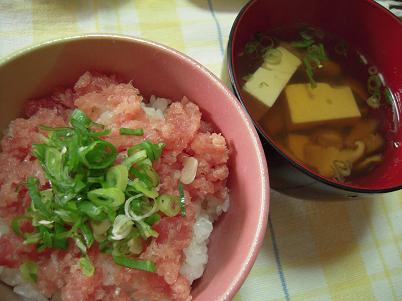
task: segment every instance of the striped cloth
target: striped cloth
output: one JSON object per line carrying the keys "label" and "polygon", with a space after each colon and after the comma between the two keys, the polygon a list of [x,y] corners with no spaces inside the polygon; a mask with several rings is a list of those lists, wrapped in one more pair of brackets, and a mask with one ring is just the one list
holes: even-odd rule
{"label": "striped cloth", "polygon": [[[402,300],[402,193],[398,192],[345,202],[305,201],[291,198],[274,191],[272,195],[269,223],[263,247],[250,274],[234,300],[253,300],[257,301],[280,300],[338,301],[345,300],[365,301],[374,300]],[[246,1],[242,0],[99,0],[86,1],[82,0],[42,0],[22,1],[0,0],[0,58],[20,48],[58,37],[88,32],[120,33],[138,36],[157,41],[177,49],[189,55],[203,64],[223,79],[227,80],[224,54],[231,25],[237,13]]]}

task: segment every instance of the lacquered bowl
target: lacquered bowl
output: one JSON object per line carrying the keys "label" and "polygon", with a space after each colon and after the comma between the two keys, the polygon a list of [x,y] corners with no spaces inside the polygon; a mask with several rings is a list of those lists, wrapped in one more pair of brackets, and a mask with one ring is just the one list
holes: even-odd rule
{"label": "lacquered bowl", "polygon": [[[252,122],[233,94],[211,73],[192,59],[174,50],[156,43],[136,38],[110,35],[87,35],[56,40],[24,50],[0,62],[0,127],[3,131],[8,123],[20,115],[25,100],[47,95],[56,87],[71,86],[84,71],[90,70],[119,75],[127,80],[132,80],[134,85],[147,97],[153,94],[179,101],[184,95],[199,105],[205,119],[214,123],[227,139],[233,151],[230,160],[230,176],[228,184],[231,202],[230,209],[215,225],[209,245],[209,261],[203,277],[194,283],[192,293],[194,300],[230,300],[241,286],[253,264],[262,243],[267,221],[269,200],[269,184],[267,168],[263,150]],[[8,293],[8,287],[4,293],[0,292],[0,299]],[[10,296],[6,300],[13,300]]]}
{"label": "lacquered bowl", "polygon": [[253,0],[246,4],[237,17],[232,27],[228,47],[228,65],[230,78],[234,91],[244,105],[247,100],[241,92],[241,88],[236,74],[239,66],[239,54],[244,50],[244,46],[256,32],[265,32],[280,27],[306,24],[317,27],[341,37],[368,57],[370,62],[376,65],[385,78],[386,83],[393,92],[396,102],[394,115],[390,107],[386,113],[386,123],[387,143],[382,164],[372,172],[350,184],[343,184],[327,178],[322,177],[317,173],[289,157],[279,145],[255,122],[256,127],[261,137],[270,165],[271,186],[287,193],[302,197],[312,197],[322,199],[327,193],[342,196],[355,196],[359,193],[365,193],[388,192],[402,188],[402,147],[395,146],[392,142],[401,141],[402,135],[400,130],[401,120],[397,120],[398,131],[390,131],[393,127],[392,121],[395,116],[401,116],[402,79],[402,24],[400,20],[380,5],[370,0],[341,0],[337,1],[325,0],[294,0],[290,1],[274,0]]}

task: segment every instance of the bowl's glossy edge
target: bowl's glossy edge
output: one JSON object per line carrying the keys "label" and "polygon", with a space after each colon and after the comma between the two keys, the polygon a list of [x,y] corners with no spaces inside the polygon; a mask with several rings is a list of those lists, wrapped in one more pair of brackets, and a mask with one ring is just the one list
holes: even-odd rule
{"label": "bowl's glossy edge", "polygon": [[253,148],[255,148],[258,156],[258,162],[260,173],[261,199],[255,237],[251,243],[247,258],[242,264],[238,274],[232,280],[230,285],[224,294],[216,297],[216,300],[228,301],[232,299],[245,280],[255,261],[264,239],[268,218],[269,205],[270,201],[268,169],[264,151],[253,123],[247,112],[237,100],[236,96],[211,72],[207,68],[188,56],[172,48],[153,41],[141,38],[124,35],[103,33],[104,34],[94,33],[58,38],[27,47],[10,54],[0,60],[0,68],[10,62],[17,59],[20,56],[35,50],[54,44],[60,44],[66,41],[85,39],[97,39],[101,38],[106,39],[130,41],[148,45],[162,50],[168,52],[192,65],[204,74],[230,98],[237,111],[246,124],[249,133],[252,137],[253,143]]}
{"label": "bowl's glossy edge", "polygon": [[[300,164],[288,157],[277,145],[270,140],[260,128],[258,124],[252,120],[253,123],[257,131],[274,150],[279,153],[281,157],[298,170],[317,181],[338,189],[351,192],[369,194],[393,192],[402,189],[402,185],[384,189],[368,189],[343,185],[337,182],[328,180],[328,179],[311,172]],[[233,42],[234,36],[241,18],[250,6],[259,0],[250,0],[240,11],[232,25],[228,41],[227,52],[227,66],[232,88],[236,96],[247,112],[247,110],[238,88],[234,75],[233,56]],[[382,9],[384,13],[386,13],[401,22],[396,16],[376,2],[372,1],[367,2],[374,2],[373,4],[377,5],[377,8]]]}

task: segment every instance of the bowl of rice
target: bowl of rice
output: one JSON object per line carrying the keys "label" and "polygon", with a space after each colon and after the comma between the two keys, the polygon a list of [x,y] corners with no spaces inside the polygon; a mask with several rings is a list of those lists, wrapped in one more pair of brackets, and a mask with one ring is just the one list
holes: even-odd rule
{"label": "bowl of rice", "polygon": [[177,51],[153,42],[131,37],[111,35],[86,35],[51,41],[16,53],[0,62],[0,125],[2,130],[0,160],[0,292],[8,300],[226,300],[231,300],[244,281],[254,262],[263,240],[267,221],[269,202],[269,181],[264,153],[250,118],[230,91],[213,75],[198,63]]}

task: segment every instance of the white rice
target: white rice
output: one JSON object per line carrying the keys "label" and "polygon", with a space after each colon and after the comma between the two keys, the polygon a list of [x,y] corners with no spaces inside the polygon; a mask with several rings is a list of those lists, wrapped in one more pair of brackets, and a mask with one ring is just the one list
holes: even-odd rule
{"label": "white rice", "polygon": [[183,276],[191,283],[202,276],[208,261],[208,244],[210,235],[213,230],[213,221],[220,215],[228,210],[230,203],[228,195],[222,204],[218,202],[215,198],[209,198],[207,201],[207,210],[202,210],[197,217],[193,227],[193,235],[189,246],[184,250],[185,260],[181,268],[180,273]]}
{"label": "white rice", "polygon": [[18,268],[14,268],[0,267],[0,280],[6,284],[10,286],[14,287],[13,290],[16,294],[20,296],[20,300],[25,301],[48,301],[48,299],[40,293],[36,286],[29,283],[25,281],[22,277],[20,272]]}
{"label": "white rice", "polygon": [[213,229],[213,226],[207,214],[202,213],[197,216],[197,218],[193,228],[193,235],[192,240],[190,244],[184,251],[185,257],[185,261],[181,268],[180,273],[192,283],[196,279],[201,277],[205,268],[208,258],[207,249],[208,239]]}
{"label": "white rice", "polygon": [[153,94],[150,98],[149,103],[147,104],[143,102],[142,101],[141,106],[144,111],[147,115],[149,117],[152,119],[164,119],[164,114],[167,108],[171,102],[171,100],[163,98],[155,97]]}

